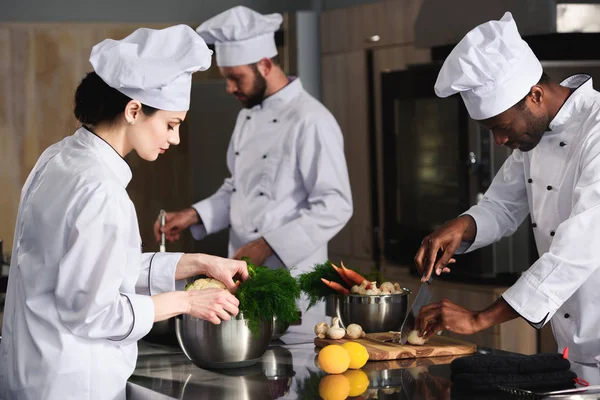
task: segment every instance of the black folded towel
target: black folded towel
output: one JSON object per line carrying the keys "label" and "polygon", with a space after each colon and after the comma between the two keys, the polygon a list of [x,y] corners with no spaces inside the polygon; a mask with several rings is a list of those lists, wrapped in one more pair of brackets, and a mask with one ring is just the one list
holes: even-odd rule
{"label": "black folded towel", "polygon": [[551,372],[524,374],[492,374],[486,373],[482,374],[470,373],[464,373],[452,375],[453,387],[460,390],[479,391],[494,391],[498,390],[498,386],[502,386],[537,391],[548,391],[558,389],[566,389],[574,387],[574,380],[577,375],[569,370]]}
{"label": "black folded towel", "polygon": [[525,374],[561,371],[570,369],[570,362],[557,353],[542,353],[533,355],[523,355],[517,354],[503,355],[491,354],[487,355],[483,354],[479,354],[456,359],[451,364],[451,371],[453,374],[462,373],[474,373],[478,374],[482,373],[499,374]]}
{"label": "black folded towel", "polygon": [[516,354],[504,355],[491,354],[487,355],[480,354],[456,359],[451,364],[451,377],[454,389],[473,391],[492,391],[497,390],[498,386],[504,386],[532,390],[553,390],[573,387],[576,374],[570,371],[570,362],[557,353],[543,353],[534,355],[520,355]]}

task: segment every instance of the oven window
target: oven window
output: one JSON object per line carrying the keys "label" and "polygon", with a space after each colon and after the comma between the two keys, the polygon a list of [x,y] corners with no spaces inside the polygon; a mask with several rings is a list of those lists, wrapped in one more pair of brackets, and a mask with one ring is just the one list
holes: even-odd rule
{"label": "oven window", "polygon": [[460,158],[459,137],[459,98],[454,97],[445,99],[431,98],[420,98],[409,100],[395,100],[395,128],[398,158],[397,207],[396,213],[399,225],[427,230],[432,230],[462,212],[459,197],[459,167],[458,162]]}

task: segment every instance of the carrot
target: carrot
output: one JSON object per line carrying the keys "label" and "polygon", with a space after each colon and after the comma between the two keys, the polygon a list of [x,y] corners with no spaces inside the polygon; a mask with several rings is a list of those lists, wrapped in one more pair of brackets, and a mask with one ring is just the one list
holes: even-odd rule
{"label": "carrot", "polygon": [[337,282],[327,280],[323,278],[320,279],[328,286],[338,292],[344,294],[348,294],[351,292],[350,291]]}
{"label": "carrot", "polygon": [[330,262],[331,265],[336,271],[340,276],[345,283],[351,287],[355,284],[345,275],[345,271],[341,268]]}
{"label": "carrot", "polygon": [[[353,270],[349,269],[344,266],[343,262],[341,262],[341,267],[343,270],[346,277],[351,280],[354,284],[359,285],[361,285],[365,278]],[[370,283],[367,287],[368,288],[370,287]]]}

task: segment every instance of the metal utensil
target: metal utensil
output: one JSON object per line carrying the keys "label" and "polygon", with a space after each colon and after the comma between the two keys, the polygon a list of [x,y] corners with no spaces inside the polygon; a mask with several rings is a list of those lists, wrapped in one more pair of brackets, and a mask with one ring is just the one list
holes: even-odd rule
{"label": "metal utensil", "polygon": [[248,328],[248,322],[241,312],[227,321],[222,321],[220,325],[215,325],[208,321],[194,318],[188,315],[183,315],[176,325],[178,342],[185,355],[198,367],[207,369],[238,368],[252,365],[257,363],[268,348],[271,340],[273,325],[272,319],[261,321],[258,334],[254,335]]}
{"label": "metal utensil", "polygon": [[431,299],[432,295],[431,291],[429,287],[432,281],[431,275],[430,278],[422,284],[409,311],[406,316],[400,330],[400,342],[402,345],[406,344],[408,337],[409,333],[415,328],[415,324],[416,318],[420,311],[423,306],[429,304]]}
{"label": "metal utensil", "polygon": [[[166,222],[166,211],[162,208],[159,213],[159,219],[160,227],[163,228]],[[161,231],[160,245],[159,250],[160,252],[164,252],[166,251],[165,240],[165,233]]]}
{"label": "metal utensil", "polygon": [[545,392],[535,392],[523,389],[514,388],[512,387],[498,386],[499,389],[510,393],[520,398],[535,399],[540,399],[547,396],[560,395],[574,394],[579,393],[583,393],[592,390],[600,390],[600,385],[596,385],[594,386],[589,386],[585,387],[575,388]]}

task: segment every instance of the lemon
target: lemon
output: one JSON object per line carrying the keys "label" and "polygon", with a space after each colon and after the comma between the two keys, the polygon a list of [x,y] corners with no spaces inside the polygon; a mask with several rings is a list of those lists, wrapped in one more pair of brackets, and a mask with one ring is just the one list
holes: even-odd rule
{"label": "lemon", "polygon": [[367,349],[362,344],[354,342],[347,342],[341,345],[347,351],[350,357],[350,362],[349,369],[360,369],[365,365],[368,360],[369,356]]}
{"label": "lemon", "polygon": [[348,370],[342,374],[348,379],[350,386],[350,391],[349,396],[353,397],[355,396],[359,396],[365,392],[368,388],[370,382],[367,375],[364,371],[360,370]]}
{"label": "lemon", "polygon": [[343,347],[339,345],[327,345],[321,349],[318,355],[318,359],[319,367],[324,371],[331,374],[340,374],[346,371],[350,364],[350,357],[347,350]]}
{"label": "lemon", "polygon": [[349,396],[351,389],[350,383],[346,377],[346,376],[338,374],[333,375],[327,375],[322,378],[319,384],[319,393],[320,397],[324,400],[344,400]]}

